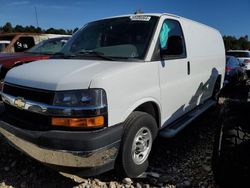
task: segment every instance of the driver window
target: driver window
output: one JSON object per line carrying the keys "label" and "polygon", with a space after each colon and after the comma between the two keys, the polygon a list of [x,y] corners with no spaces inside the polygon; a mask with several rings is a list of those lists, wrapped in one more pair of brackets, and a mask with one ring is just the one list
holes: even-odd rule
{"label": "driver window", "polygon": [[181,26],[178,21],[169,19],[168,19],[166,20],[165,20],[162,26],[159,37],[160,47],[162,54],[164,58],[182,58],[186,57],[186,53],[185,46],[184,38]]}

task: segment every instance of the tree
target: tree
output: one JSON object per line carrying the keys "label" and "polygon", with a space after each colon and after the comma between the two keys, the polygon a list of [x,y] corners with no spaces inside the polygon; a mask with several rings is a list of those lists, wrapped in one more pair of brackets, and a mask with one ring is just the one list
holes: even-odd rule
{"label": "tree", "polygon": [[243,37],[240,37],[238,40],[236,37],[232,36],[224,36],[223,38],[226,50],[243,50],[250,49],[250,42],[248,41],[248,37],[247,35]]}
{"label": "tree", "polygon": [[16,25],[14,29],[15,32],[24,32],[25,30],[25,28],[24,27],[20,25]]}
{"label": "tree", "polygon": [[26,32],[31,33],[36,33],[36,28],[34,26],[30,25],[31,26],[26,26],[25,29]]}
{"label": "tree", "polygon": [[66,31],[64,29],[60,29],[50,28],[45,31],[45,32],[49,34],[66,34]]}
{"label": "tree", "polygon": [[73,31],[73,33],[71,34],[73,34],[79,30],[79,28],[77,26]]}
{"label": "tree", "polygon": [[41,29],[43,28],[37,27],[36,30],[37,33],[42,33],[45,32]]}
{"label": "tree", "polygon": [[3,27],[3,32],[4,32],[8,33],[13,31],[13,30],[12,26],[10,22],[7,22]]}
{"label": "tree", "polygon": [[238,41],[238,46],[239,44],[240,49],[246,50],[249,49],[249,43],[245,37],[240,37]]}

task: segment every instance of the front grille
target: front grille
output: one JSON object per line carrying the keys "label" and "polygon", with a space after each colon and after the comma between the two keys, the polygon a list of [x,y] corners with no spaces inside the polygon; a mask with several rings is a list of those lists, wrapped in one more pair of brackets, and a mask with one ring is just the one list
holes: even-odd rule
{"label": "front grille", "polygon": [[53,103],[54,93],[53,91],[49,91],[45,90],[31,88],[14,85],[8,84],[4,84],[3,93],[8,94],[12,96],[18,97],[22,97],[26,100],[30,100],[32,101],[39,102],[47,104],[51,104]]}
{"label": "front grille", "polygon": [[4,118],[8,123],[13,124],[18,127],[23,129],[40,131],[45,130],[49,130],[50,128],[51,121],[50,117],[43,115],[35,113],[20,109],[17,108],[7,104],[5,104],[5,111]]}

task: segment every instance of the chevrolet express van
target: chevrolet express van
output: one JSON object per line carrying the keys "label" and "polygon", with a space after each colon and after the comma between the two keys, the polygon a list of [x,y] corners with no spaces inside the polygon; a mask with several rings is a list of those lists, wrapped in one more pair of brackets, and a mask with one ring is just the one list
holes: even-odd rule
{"label": "chevrolet express van", "polygon": [[225,68],[225,51],[222,37],[218,31],[205,25],[175,15],[165,14],[136,14],[107,18],[89,23],[72,36],[61,52],[56,54],[53,59],[22,65],[9,71],[5,78],[2,93],[4,111],[1,116],[0,131],[12,145],[33,158],[55,168],[67,171],[76,170],[87,176],[96,175],[114,168],[125,176],[136,177],[143,173],[148,167],[148,160],[153,142],[157,135],[165,137],[173,137],[189,124],[192,120],[215,104],[224,78]]}

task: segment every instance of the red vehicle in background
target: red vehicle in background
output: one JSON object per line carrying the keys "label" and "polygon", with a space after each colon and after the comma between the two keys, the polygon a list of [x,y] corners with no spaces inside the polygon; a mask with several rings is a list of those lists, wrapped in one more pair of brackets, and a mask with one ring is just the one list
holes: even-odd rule
{"label": "red vehicle in background", "polygon": [[0,53],[12,53],[23,52],[31,48],[41,42],[45,40],[60,37],[67,37],[71,35],[52,34],[31,33],[2,33],[4,34],[0,34]]}
{"label": "red vehicle in background", "polygon": [[22,64],[27,63],[38,60],[48,59],[54,54],[60,51],[61,49],[70,37],[57,37],[59,38],[54,38],[46,40],[45,40],[26,51],[21,53],[13,53],[9,54],[3,53],[0,54],[0,78],[1,82],[2,82],[5,76],[8,71],[9,70],[14,67]]}

